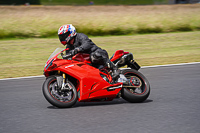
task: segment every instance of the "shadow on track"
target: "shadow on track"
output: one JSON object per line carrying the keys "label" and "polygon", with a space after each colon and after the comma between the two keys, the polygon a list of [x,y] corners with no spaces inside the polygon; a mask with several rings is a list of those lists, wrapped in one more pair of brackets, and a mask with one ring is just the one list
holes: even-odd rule
{"label": "shadow on track", "polygon": [[[148,99],[145,101],[141,103],[132,103],[128,102],[125,100],[121,98],[117,99],[115,99],[112,101],[97,102],[77,102],[72,108],[84,107],[91,106],[105,106],[109,105],[122,104],[142,104],[146,103],[153,102],[153,100]],[[46,108],[53,109],[70,109],[68,108],[58,108],[54,106],[49,106]]]}

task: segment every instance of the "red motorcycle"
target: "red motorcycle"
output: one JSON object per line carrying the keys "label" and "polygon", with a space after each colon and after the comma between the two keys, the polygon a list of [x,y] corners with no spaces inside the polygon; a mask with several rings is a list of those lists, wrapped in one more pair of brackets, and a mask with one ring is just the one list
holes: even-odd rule
{"label": "red motorcycle", "polygon": [[66,49],[57,48],[52,54],[49,58],[45,65],[44,72],[46,79],[44,83],[42,88],[44,96],[48,102],[57,107],[62,108],[72,107],[77,101],[82,102],[112,101],[115,98],[121,97],[129,102],[141,102],[145,101],[148,97],[150,93],[150,85],[148,81],[142,73],[138,72],[140,66],[134,61],[132,53],[126,52],[122,50],[117,50],[111,58],[110,60],[118,67],[123,67],[127,65],[127,68],[120,69],[120,75],[118,79],[114,80],[113,81],[111,75],[112,71],[107,68],[98,69],[91,65],[89,54],[79,53],[74,56],[70,58],[66,59]]}

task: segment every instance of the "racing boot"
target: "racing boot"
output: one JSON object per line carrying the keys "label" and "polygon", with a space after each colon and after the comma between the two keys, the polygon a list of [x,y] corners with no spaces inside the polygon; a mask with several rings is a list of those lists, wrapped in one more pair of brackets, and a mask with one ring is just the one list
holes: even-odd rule
{"label": "racing boot", "polygon": [[108,62],[107,60],[107,67],[111,69],[112,71],[112,75],[111,75],[113,80],[115,80],[119,78],[120,70],[116,67],[118,66],[113,65],[115,64],[109,60]]}

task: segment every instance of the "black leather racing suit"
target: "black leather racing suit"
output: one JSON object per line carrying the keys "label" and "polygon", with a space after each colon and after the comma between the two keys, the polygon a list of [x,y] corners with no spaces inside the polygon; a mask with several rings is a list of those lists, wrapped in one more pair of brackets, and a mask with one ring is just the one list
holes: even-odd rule
{"label": "black leather racing suit", "polygon": [[79,49],[78,53],[79,52],[82,53],[86,53],[90,54],[90,56],[91,62],[93,66],[100,69],[100,68],[107,67],[114,71],[112,76],[114,80],[116,78],[119,76],[119,72],[117,67],[109,60],[109,57],[107,51],[102,49],[94,44],[88,37],[88,36],[82,33],[77,33],[74,39],[74,43],[73,45],[67,44],[66,48],[69,48],[69,53],[70,51],[70,50]]}
{"label": "black leather racing suit", "polygon": [[86,53],[90,54],[90,58],[92,63],[92,65],[96,66],[97,65],[101,65],[105,66],[108,61],[109,63],[109,57],[107,51],[102,49],[93,43],[88,37],[88,36],[82,33],[77,33],[77,34],[74,39],[74,44],[73,45],[67,44],[66,48],[69,48],[69,51],[74,49],[77,48],[81,51],[78,51],[82,53]]}

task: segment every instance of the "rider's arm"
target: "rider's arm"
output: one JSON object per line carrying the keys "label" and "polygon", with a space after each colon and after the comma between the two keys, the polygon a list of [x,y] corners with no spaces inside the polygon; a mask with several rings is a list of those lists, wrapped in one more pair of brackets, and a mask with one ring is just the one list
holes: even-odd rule
{"label": "rider's arm", "polygon": [[90,52],[91,52],[90,49],[91,51],[93,47],[97,47],[88,37],[87,35],[83,34],[82,34],[80,38],[80,43],[82,44],[78,47],[77,47],[80,53],[81,52],[87,52],[85,53]]}
{"label": "rider's arm", "polygon": [[66,55],[67,54],[72,50],[75,48],[74,47],[68,44],[67,43],[66,49],[68,48],[70,49],[66,50]]}

